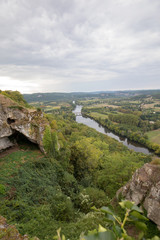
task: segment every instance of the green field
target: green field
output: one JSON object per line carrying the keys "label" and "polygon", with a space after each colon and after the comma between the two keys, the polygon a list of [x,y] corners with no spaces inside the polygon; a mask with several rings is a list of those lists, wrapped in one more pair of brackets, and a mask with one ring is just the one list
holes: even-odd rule
{"label": "green field", "polygon": [[91,112],[90,116],[92,117],[104,119],[108,119],[108,116],[107,115],[95,112]]}
{"label": "green field", "polygon": [[157,144],[160,144],[160,129],[156,129],[158,130],[150,131],[148,132],[147,135],[150,141]]}

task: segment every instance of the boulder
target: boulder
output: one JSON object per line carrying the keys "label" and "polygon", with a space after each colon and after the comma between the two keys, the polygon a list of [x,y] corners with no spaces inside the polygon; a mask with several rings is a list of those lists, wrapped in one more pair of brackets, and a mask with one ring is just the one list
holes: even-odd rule
{"label": "boulder", "polygon": [[157,224],[157,225],[160,230],[160,165],[155,165],[147,163],[141,168],[136,171],[132,177],[132,178],[125,186],[118,190],[117,194],[117,198],[120,194],[126,199],[135,202],[136,205],[141,205],[146,209],[147,213],[147,217]]}

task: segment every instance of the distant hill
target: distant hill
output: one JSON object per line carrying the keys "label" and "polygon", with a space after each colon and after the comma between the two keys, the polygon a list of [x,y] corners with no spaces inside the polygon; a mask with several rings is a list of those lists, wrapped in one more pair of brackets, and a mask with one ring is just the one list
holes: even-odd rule
{"label": "distant hill", "polygon": [[41,93],[25,94],[23,95],[25,100],[28,102],[35,102],[58,101],[71,101],[83,98],[96,98],[94,97],[103,98],[109,98],[134,97],[138,97],[136,96],[142,97],[148,95],[150,95],[156,98],[160,98],[160,90],[137,90],[131,91],[127,90],[125,91],[107,91],[87,92],[81,92],[61,93],[54,92],[48,93]]}

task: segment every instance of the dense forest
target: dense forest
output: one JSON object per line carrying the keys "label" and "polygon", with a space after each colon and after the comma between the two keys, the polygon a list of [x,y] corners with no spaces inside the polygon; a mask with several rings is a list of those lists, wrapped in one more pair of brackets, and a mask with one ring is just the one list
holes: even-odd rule
{"label": "dense forest", "polygon": [[[16,224],[17,229],[23,234],[27,234],[31,237],[36,236],[42,239],[51,240],[57,233],[57,229],[61,228],[61,232],[65,235],[66,239],[74,240],[79,238],[82,233],[86,235],[89,230],[98,230],[99,223],[104,229],[109,225],[106,222],[106,216],[103,211],[94,210],[108,205],[121,217],[125,216],[125,209],[121,209],[114,197],[118,189],[128,182],[135,170],[144,164],[152,160],[150,155],[146,155],[132,151],[115,140],[84,125],[75,122],[75,118],[72,112],[73,107],[72,104],[68,108],[64,108],[45,114],[49,124],[45,131],[43,142],[46,153],[45,155],[39,151],[36,145],[33,145],[25,139],[19,139],[19,150],[8,155],[0,158],[0,215],[6,217],[9,223]],[[149,231],[144,231],[145,237],[150,238],[160,233],[153,222],[149,221],[147,223]],[[139,117],[128,115],[128,120],[121,118],[114,119],[114,121],[119,121],[137,127]],[[20,104],[27,104],[21,100],[15,100]],[[105,239],[100,237],[98,238],[85,238],[88,239]],[[130,228],[130,223],[127,223],[126,228]],[[109,216],[114,215],[110,209]],[[114,117],[109,115],[110,121]],[[142,221],[146,218],[141,216]],[[119,239],[117,237],[110,239]],[[123,239],[132,239],[127,237]],[[129,206],[130,209],[134,206]]]}

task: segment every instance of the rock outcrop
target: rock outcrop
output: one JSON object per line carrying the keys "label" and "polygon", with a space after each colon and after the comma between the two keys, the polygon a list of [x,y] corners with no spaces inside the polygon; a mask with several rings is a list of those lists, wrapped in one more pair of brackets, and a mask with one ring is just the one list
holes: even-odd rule
{"label": "rock outcrop", "polygon": [[45,117],[44,119],[43,113],[34,109],[30,109],[23,107],[19,105],[15,102],[8,98],[3,95],[0,94],[0,151],[12,146],[13,144],[8,137],[9,137],[18,132],[19,133],[23,134],[27,139],[34,143],[38,144],[41,151],[44,151],[43,144],[42,139],[43,141],[43,136],[46,124],[47,125],[49,125]]}
{"label": "rock outcrop", "polygon": [[141,205],[146,209],[148,218],[150,219],[157,224],[157,225],[160,230],[160,165],[146,164],[143,167],[137,170],[130,181],[123,187],[117,192],[117,197],[118,197],[120,193],[128,200],[135,202],[136,205],[140,204]]}
{"label": "rock outcrop", "polygon": [[[1,216],[0,217],[0,239],[3,240],[29,240],[32,238],[30,238],[26,235],[22,236],[15,227],[16,226],[8,225],[5,218]],[[32,239],[33,240],[39,240],[39,238],[35,237],[33,238]]]}

